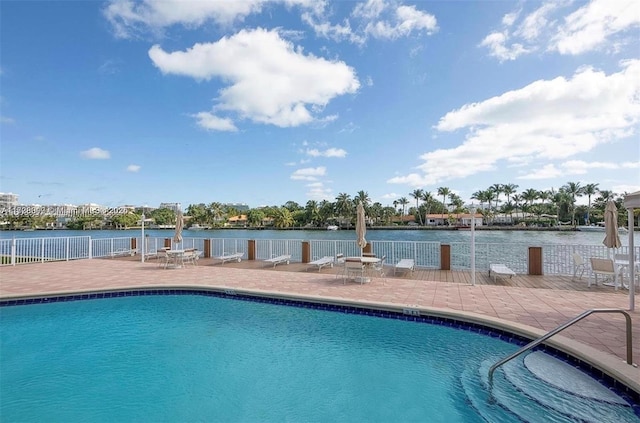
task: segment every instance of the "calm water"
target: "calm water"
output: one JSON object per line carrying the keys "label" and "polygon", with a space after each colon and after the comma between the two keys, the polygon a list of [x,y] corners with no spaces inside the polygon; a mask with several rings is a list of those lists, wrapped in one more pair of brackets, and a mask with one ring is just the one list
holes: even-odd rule
{"label": "calm water", "polygon": [[[559,244],[584,245],[601,245],[604,238],[604,233],[571,231],[567,232],[549,231],[522,231],[483,230],[475,232],[477,243],[522,243],[530,245]],[[335,240],[355,239],[355,232],[348,230],[329,231],[315,230],[311,231],[299,230],[231,230],[183,231],[183,237],[208,238],[272,239]],[[444,243],[455,242],[470,242],[470,231],[428,230],[369,230],[366,236],[367,240],[376,241],[386,241],[390,240],[403,241],[431,241]],[[95,238],[135,237],[140,236],[141,230],[101,230],[85,231],[56,230],[52,231],[0,231],[0,239],[14,238],[89,236]],[[174,230],[144,230],[151,237],[161,237],[172,238]],[[640,246],[640,232],[636,231],[634,235],[635,246]],[[620,238],[623,245],[628,245],[628,234],[621,234]]]}

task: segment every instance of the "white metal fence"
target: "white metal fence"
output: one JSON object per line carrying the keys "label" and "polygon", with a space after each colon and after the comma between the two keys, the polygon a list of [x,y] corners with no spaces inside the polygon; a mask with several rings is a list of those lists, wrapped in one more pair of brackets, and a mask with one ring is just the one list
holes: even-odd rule
{"label": "white metal fence", "polygon": [[[19,238],[0,240],[0,264],[4,266],[40,262],[98,258],[142,253],[142,239],[137,237],[134,249],[131,237],[93,239],[88,236],[72,237]],[[441,244],[437,242],[409,241],[371,241],[371,251],[379,257],[385,256],[385,263],[394,264],[402,259],[412,258],[418,268],[440,268],[441,258]],[[587,274],[591,271],[589,257],[611,258],[614,252],[603,245],[552,245],[542,245],[543,273],[549,275],[572,275],[574,268],[572,254],[576,253],[584,259]],[[476,270],[481,271],[488,270],[491,263],[504,263],[518,274],[527,274],[529,245],[512,243],[476,243]],[[302,262],[302,240],[276,239],[278,240],[259,239],[255,241],[255,260],[263,260],[282,255],[291,255],[291,262]],[[355,240],[310,240],[309,244],[312,260],[325,256],[335,256],[340,253],[349,256],[359,256],[361,251]],[[209,238],[211,256],[215,257],[242,252],[247,259],[249,240],[232,238]],[[206,238],[184,238],[182,243],[176,244],[168,238],[145,237],[145,253],[153,253],[168,244],[173,248],[194,248],[204,252]],[[454,242],[449,244],[451,248],[450,264],[453,270],[470,270],[470,243]],[[628,247],[622,246],[616,253],[629,254]],[[635,256],[640,258],[640,245],[635,250]]]}

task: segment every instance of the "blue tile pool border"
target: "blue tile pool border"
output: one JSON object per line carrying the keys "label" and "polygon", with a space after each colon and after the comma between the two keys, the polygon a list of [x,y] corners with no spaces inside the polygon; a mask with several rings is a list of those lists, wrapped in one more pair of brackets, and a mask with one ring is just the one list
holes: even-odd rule
{"label": "blue tile pool border", "polygon": [[[142,296],[167,295],[194,295],[215,297],[254,302],[314,309],[334,312],[400,320],[444,326],[476,333],[505,341],[518,346],[525,346],[531,339],[483,324],[466,322],[447,317],[424,315],[409,315],[399,311],[380,310],[354,305],[339,305],[293,299],[276,298],[235,292],[231,290],[223,291],[183,288],[185,289],[152,289],[124,290],[27,298],[0,300],[0,307],[5,307],[100,299]],[[546,345],[541,345],[533,349],[543,351],[589,374],[631,404],[636,415],[640,418],[640,394],[624,384],[578,358]]]}

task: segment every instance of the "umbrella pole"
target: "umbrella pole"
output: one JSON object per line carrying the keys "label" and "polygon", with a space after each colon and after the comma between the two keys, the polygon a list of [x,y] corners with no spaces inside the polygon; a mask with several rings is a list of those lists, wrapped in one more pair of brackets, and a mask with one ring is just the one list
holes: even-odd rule
{"label": "umbrella pole", "polygon": [[634,312],[635,306],[635,277],[636,279],[635,270],[635,258],[634,235],[634,217],[633,208],[628,208],[628,230],[629,244],[628,248],[629,266],[629,274],[630,278],[629,285],[629,310]]}

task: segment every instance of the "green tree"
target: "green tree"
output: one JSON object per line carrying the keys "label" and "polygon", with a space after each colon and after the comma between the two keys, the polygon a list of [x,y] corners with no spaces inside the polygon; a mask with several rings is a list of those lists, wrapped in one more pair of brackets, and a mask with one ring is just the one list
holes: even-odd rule
{"label": "green tree", "polygon": [[588,226],[591,222],[590,218],[591,204],[591,200],[592,196],[596,194],[598,191],[598,185],[600,184],[594,183],[588,183],[590,184],[585,185],[583,189],[583,193],[588,196],[587,217],[587,224]]}
{"label": "green tree", "polygon": [[421,189],[415,189],[414,191],[409,194],[415,199],[416,203],[416,214],[418,215],[419,219],[419,223],[422,227],[423,223],[421,215],[419,208],[419,204],[422,199],[424,195],[424,191]]}
{"label": "green tree", "polygon": [[[437,190],[437,195],[441,195],[443,198],[442,204],[443,204],[445,210],[447,209],[446,204],[446,199],[451,193],[450,189],[447,187],[439,187]],[[442,216],[444,220],[444,211],[442,215]]]}
{"label": "green tree", "polygon": [[571,205],[572,219],[571,221],[573,226],[576,226],[577,223],[575,217],[575,207],[576,197],[582,196],[582,188],[579,182],[569,182],[564,186],[564,190],[570,195],[571,199]]}

